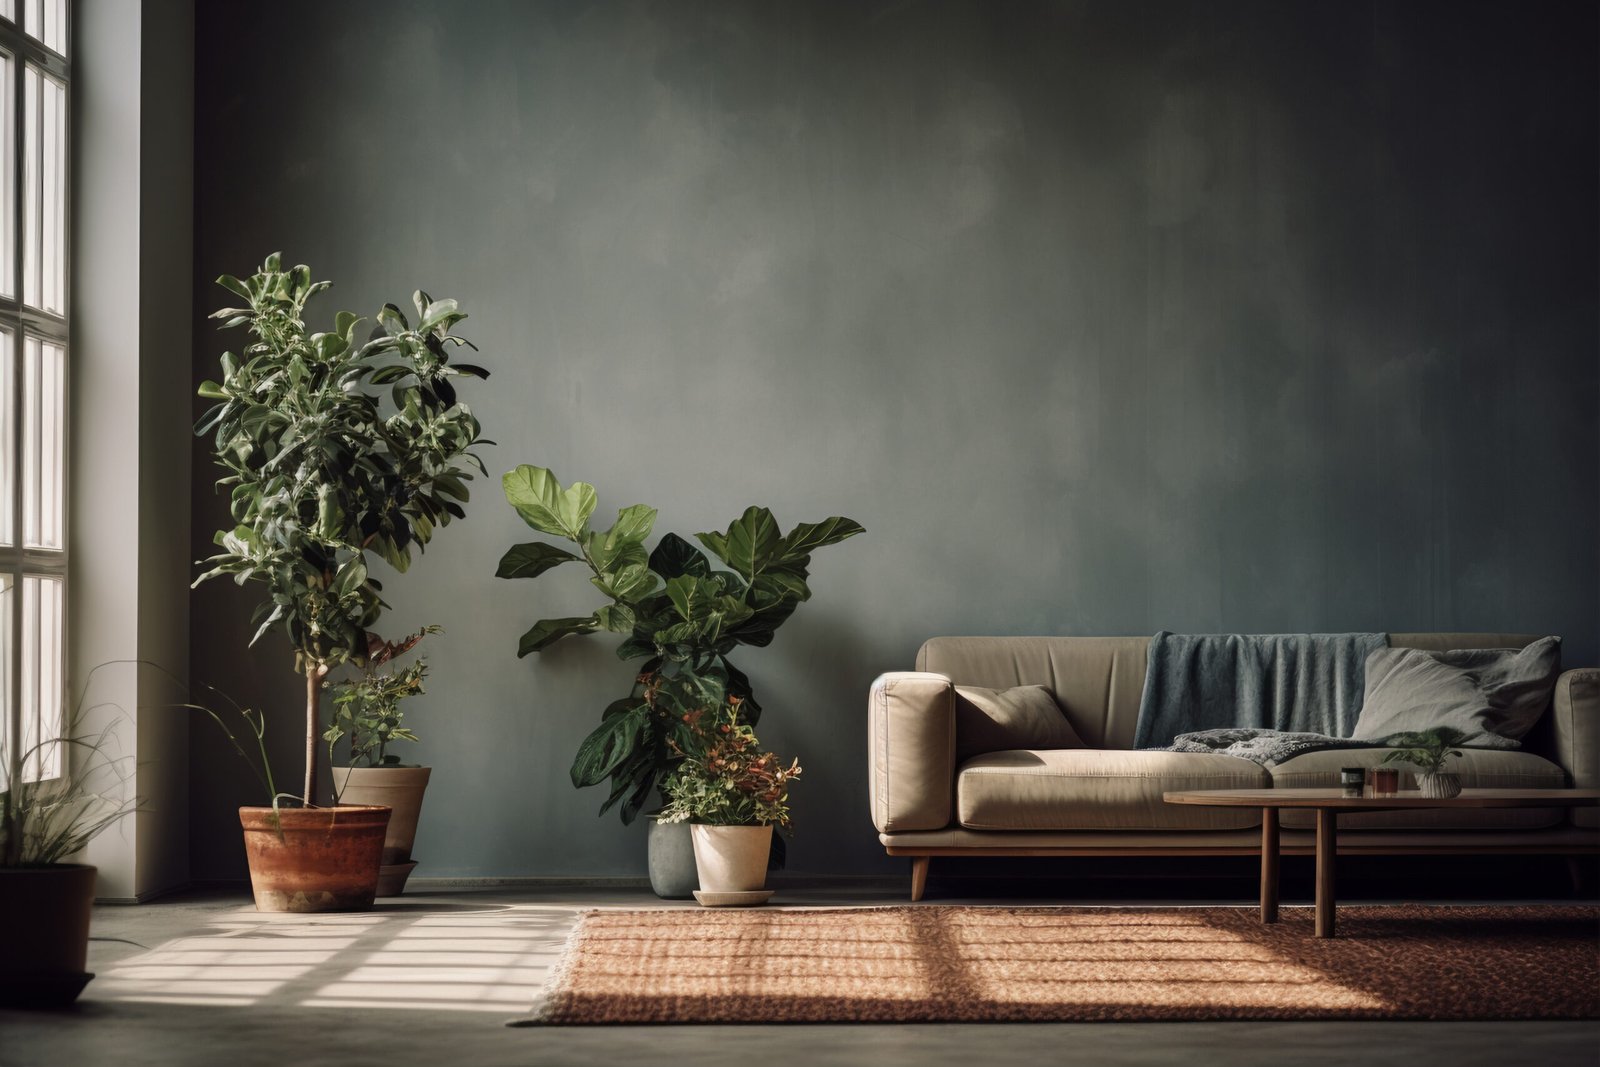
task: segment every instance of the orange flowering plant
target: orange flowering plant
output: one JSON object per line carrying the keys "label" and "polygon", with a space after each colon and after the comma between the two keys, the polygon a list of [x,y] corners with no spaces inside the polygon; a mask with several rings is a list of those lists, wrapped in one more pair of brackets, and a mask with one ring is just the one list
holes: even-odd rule
{"label": "orange flowering plant", "polygon": [[741,719],[741,698],[729,695],[712,714],[700,709],[682,715],[693,741],[686,747],[673,740],[670,745],[681,759],[664,786],[668,802],[658,818],[663,822],[692,822],[711,825],[774,825],[787,829],[792,824],[788,805],[788,787],[803,771],[797,759],[786,764],[773,752],[763,751],[752,727]]}

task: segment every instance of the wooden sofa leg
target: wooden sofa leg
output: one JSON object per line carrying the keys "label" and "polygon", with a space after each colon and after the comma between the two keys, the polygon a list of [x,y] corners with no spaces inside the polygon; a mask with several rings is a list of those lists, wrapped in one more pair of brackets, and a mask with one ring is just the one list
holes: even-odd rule
{"label": "wooden sofa leg", "polygon": [[911,902],[921,901],[925,891],[928,872],[931,861],[931,856],[917,856],[912,858],[912,869]]}

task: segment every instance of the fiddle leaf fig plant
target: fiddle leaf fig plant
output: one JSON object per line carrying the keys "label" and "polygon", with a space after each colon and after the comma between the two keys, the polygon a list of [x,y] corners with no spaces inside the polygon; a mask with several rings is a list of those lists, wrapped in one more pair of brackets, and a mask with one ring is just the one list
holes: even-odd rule
{"label": "fiddle leaf fig plant", "polygon": [[750,507],[724,531],[696,534],[709,555],[674,533],[665,534],[648,554],[644,546],[653,529],[657,510],[641,504],[623,508],[609,528],[597,530],[590,525],[599,499],[593,486],[580,481],[564,487],[548,469],[524,464],[502,478],[506,499],[531,528],[566,543],[533,542],[515,545],[504,554],[496,574],[503,578],[533,578],[565,563],[581,563],[606,602],[587,616],[541,619],[522,635],[518,656],[542,651],[562,639],[604,631],[624,635],[616,654],[623,660],[641,659],[632,693],[605,708],[599,726],[581,743],[570,773],[575,787],[610,786],[601,814],[618,805],[623,823],[630,823],[695,739],[690,723],[732,698],[739,704],[744,722],[753,727],[761,714],[747,678],[728,658],[739,645],[770,645],[778,627],[812,594],[807,582],[812,552],[865,531],[858,522],[839,516],[782,531],[768,508]]}
{"label": "fiddle leaf fig plant", "polygon": [[287,637],[306,682],[306,759],[303,804],[315,804],[320,727],[318,709],[320,686],[331,668],[368,656],[369,634],[385,607],[379,582],[368,571],[369,552],[403,573],[440,527],[464,516],[472,470],[485,469],[471,449],[485,442],[477,418],[457,397],[454,379],[488,377],[483,367],[449,361],[452,350],[471,344],[450,331],[466,317],[454,300],[434,300],[421,290],[414,293],[415,324],[393,303],[382,306],[370,336],[361,340],[361,318],[341,310],[330,332],[309,332],[304,321],[308,302],[331,283],[314,281],[307,265],[284,269],[276,252],[247,280],[224,275],[217,282],[244,302],[212,314],[227,328],[244,327],[250,339],[238,353],[222,353],[220,380],[203,382],[198,395],[215,403],[196,424],[195,433],[213,436],[215,459],[225,472],[216,485],[229,493],[233,526],[214,537],[222,551],[209,559],[195,585],[223,575],[264,587],[251,644],[275,628]]}

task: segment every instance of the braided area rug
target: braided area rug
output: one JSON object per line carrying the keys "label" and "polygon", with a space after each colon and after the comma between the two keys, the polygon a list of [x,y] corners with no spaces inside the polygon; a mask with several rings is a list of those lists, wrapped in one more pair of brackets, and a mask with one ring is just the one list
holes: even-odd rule
{"label": "braided area rug", "polygon": [[1325,1019],[1579,1019],[1600,1017],[1600,908],[1571,906],[1341,906],[1338,939],[1313,938],[1312,908],[1284,908],[1278,925],[1261,924],[1254,908],[1040,908],[937,906],[830,909],[691,909],[585,912],[529,1024],[1091,1021]]}

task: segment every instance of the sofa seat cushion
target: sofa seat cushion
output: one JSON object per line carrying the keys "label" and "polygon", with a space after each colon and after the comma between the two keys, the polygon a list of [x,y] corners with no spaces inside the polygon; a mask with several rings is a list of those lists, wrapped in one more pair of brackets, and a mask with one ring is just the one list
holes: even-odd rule
{"label": "sofa seat cushion", "polygon": [[1259,809],[1168,804],[1162,799],[1165,791],[1194,789],[1265,788],[1272,784],[1264,768],[1250,761],[1222,755],[1138,750],[1055,749],[1002,751],[978,756],[960,765],[957,782],[958,824],[970,830],[1152,830],[1163,829],[1230,830],[1260,825]]}
{"label": "sofa seat cushion", "polygon": [[[1565,813],[1561,808],[1491,809],[1417,809],[1385,812],[1340,814],[1338,821],[1339,829],[1447,830],[1493,830],[1548,827],[1564,821]],[[1463,787],[1530,789],[1567,787],[1566,774],[1559,766],[1527,751],[1468,749],[1447,768],[1461,775]],[[1270,768],[1274,788],[1336,788],[1341,767],[1362,767],[1369,770],[1381,764],[1391,749],[1348,749],[1307,753]],[[1280,815],[1280,825],[1287,829],[1310,828],[1315,822],[1313,811],[1286,809]],[[1401,773],[1402,790],[1415,788],[1412,766],[1395,762]]]}

